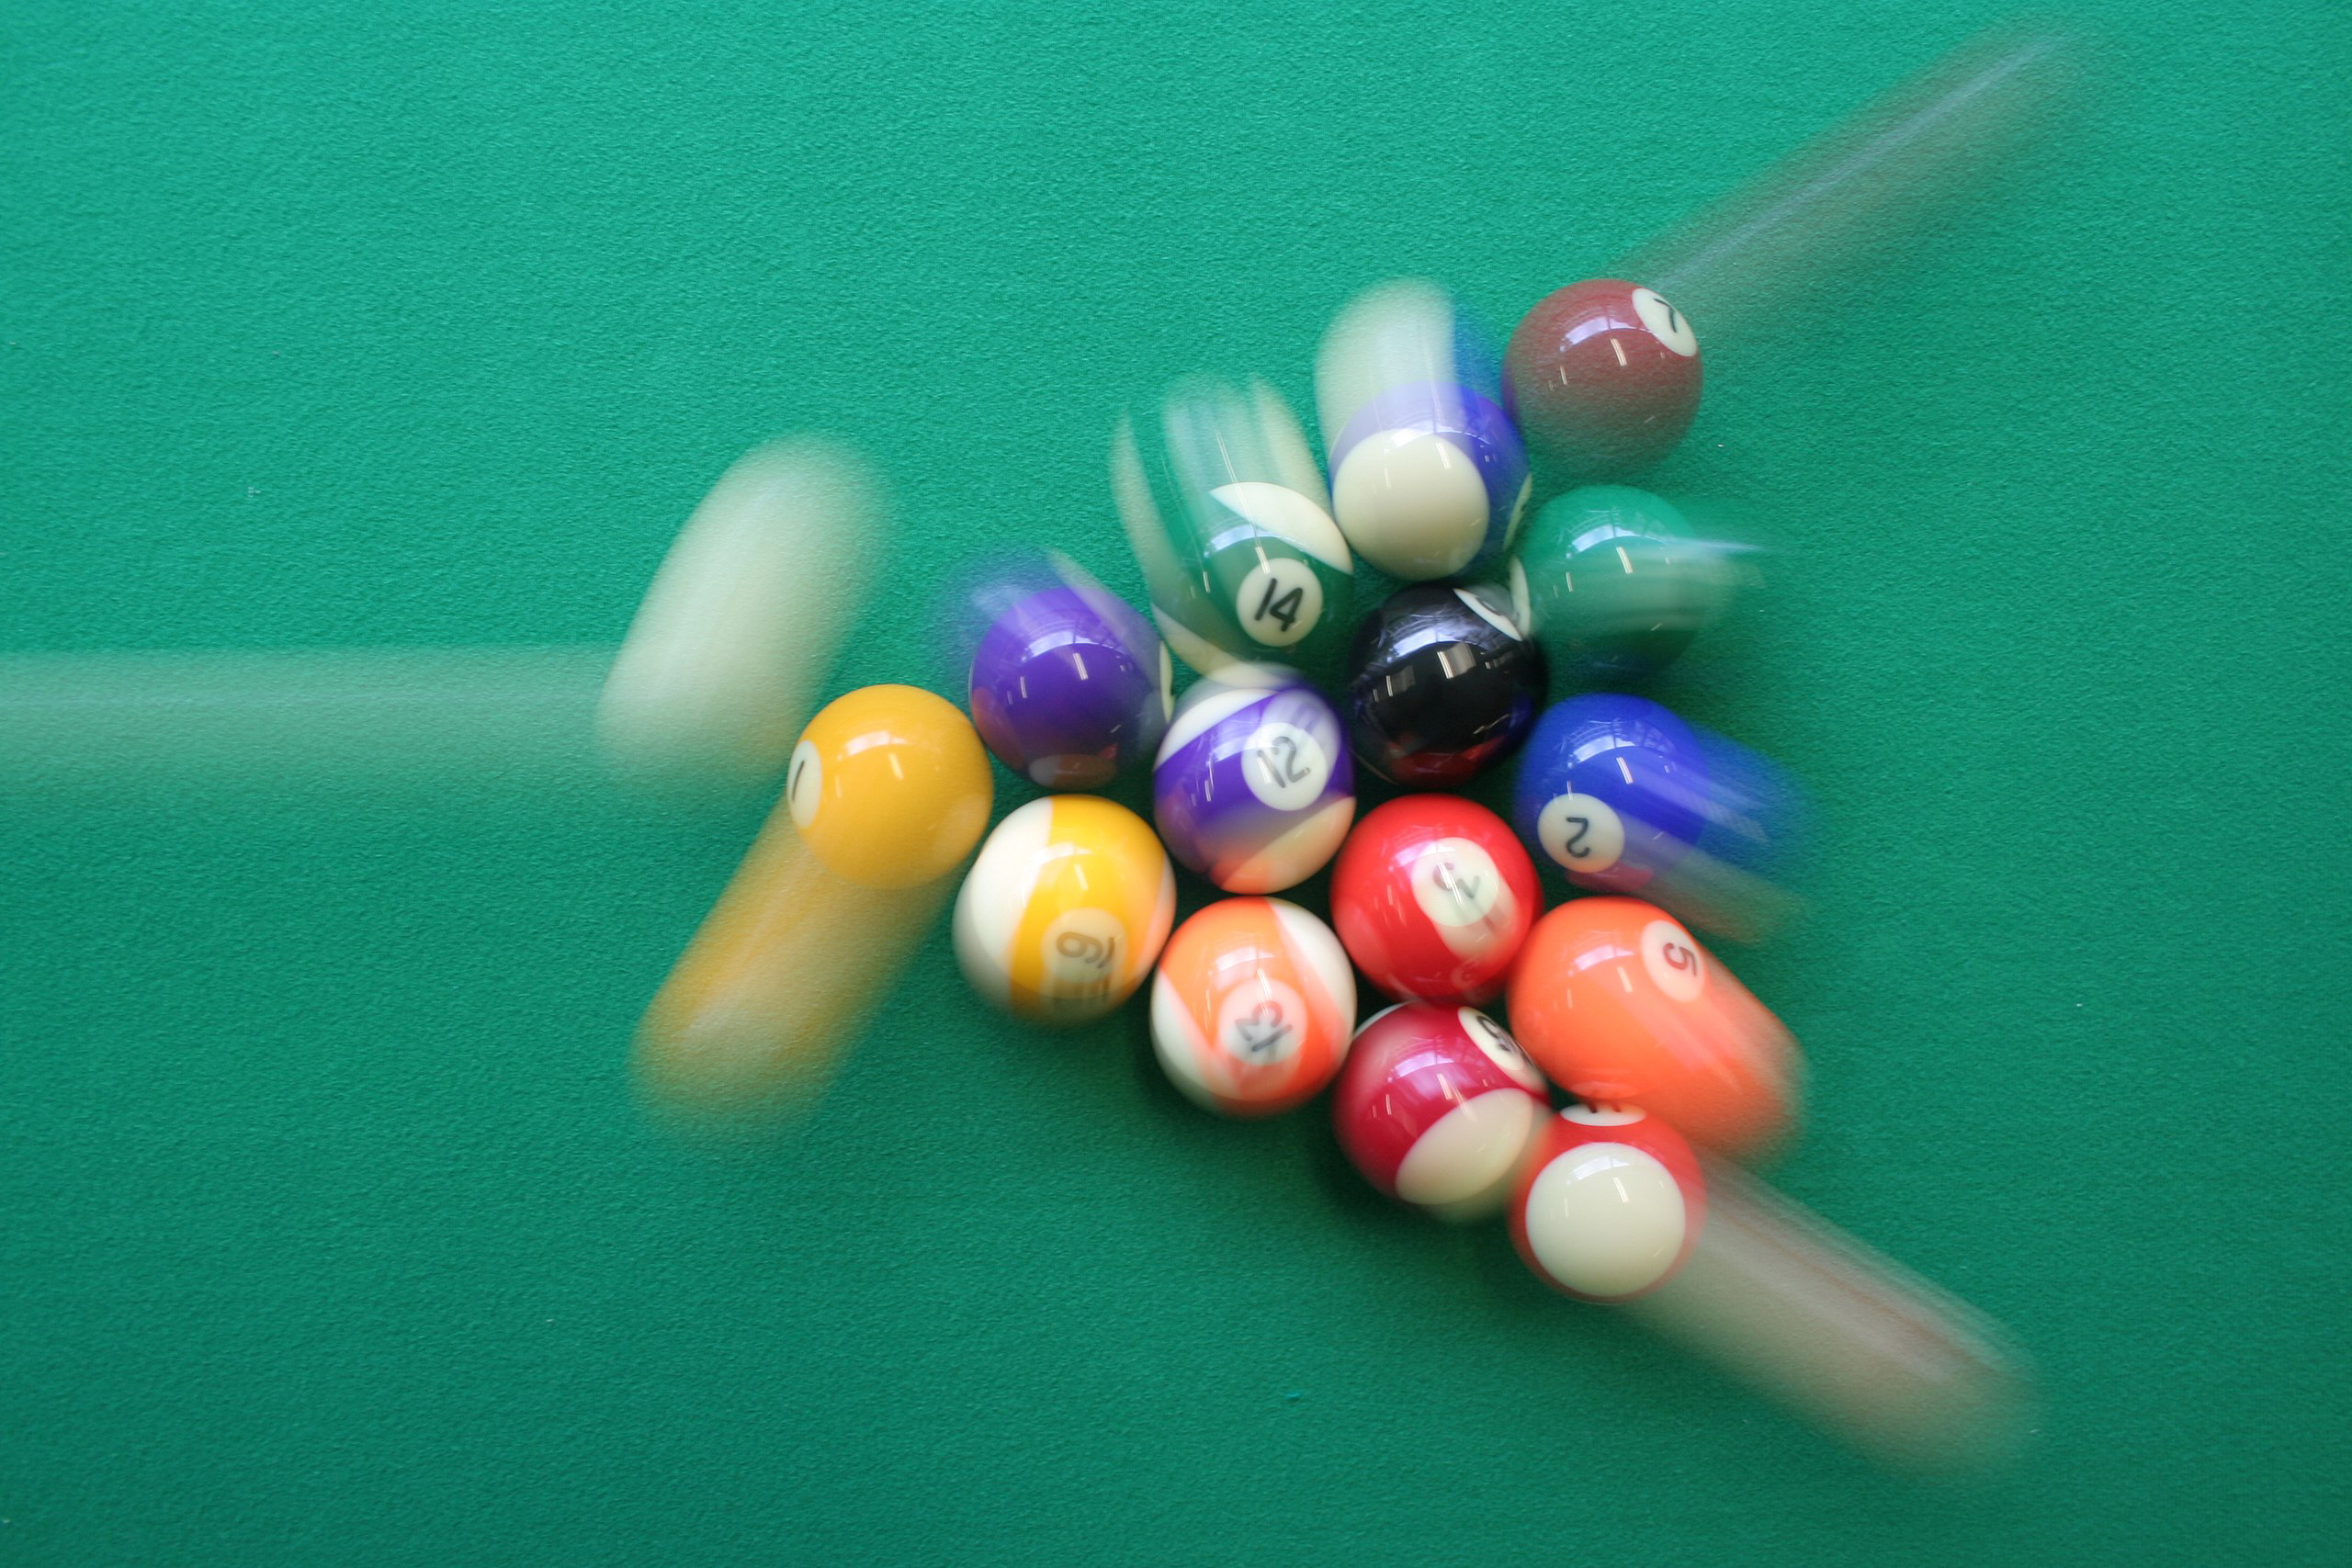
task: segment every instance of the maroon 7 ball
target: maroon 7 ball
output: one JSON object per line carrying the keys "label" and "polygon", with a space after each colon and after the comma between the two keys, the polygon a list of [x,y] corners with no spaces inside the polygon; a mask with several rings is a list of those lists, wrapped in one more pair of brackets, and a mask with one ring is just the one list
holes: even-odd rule
{"label": "maroon 7 ball", "polygon": [[1570,285],[1544,298],[1524,317],[1510,340],[1505,357],[1505,402],[1548,480],[1564,487],[1620,479],[1637,474],[1668,454],[1680,442],[1699,406],[1702,368],[1697,338],[1686,318],[1652,289],[1622,280],[1602,278]]}
{"label": "maroon 7 ball", "polygon": [[1332,923],[1351,958],[1383,991],[1396,999],[1481,1004],[1497,995],[1541,907],[1541,893],[1532,861],[1512,832],[1495,813],[1460,796],[1431,795],[1394,799],[1364,816],[1340,852],[1331,886]]}

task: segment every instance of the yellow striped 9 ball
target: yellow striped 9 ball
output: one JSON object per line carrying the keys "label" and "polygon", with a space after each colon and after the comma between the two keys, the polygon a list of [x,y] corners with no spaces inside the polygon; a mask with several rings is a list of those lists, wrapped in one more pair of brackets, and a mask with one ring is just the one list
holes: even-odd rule
{"label": "yellow striped 9 ball", "polygon": [[975,990],[1020,1017],[1045,1023],[1080,1023],[1106,1015],[1126,1000],[1149,973],[1174,922],[1175,884],[1167,854],[1149,826],[1126,807],[1094,796],[1068,795],[1035,801],[1010,814],[989,837],[958,894],[953,932],[960,966]]}

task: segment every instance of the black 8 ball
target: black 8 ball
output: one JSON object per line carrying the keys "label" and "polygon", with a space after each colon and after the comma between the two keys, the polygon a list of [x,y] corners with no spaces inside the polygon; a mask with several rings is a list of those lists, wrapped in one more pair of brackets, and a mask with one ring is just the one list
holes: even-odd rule
{"label": "black 8 ball", "polygon": [[1403,588],[1361,619],[1350,648],[1347,705],[1352,747],[1363,763],[1393,783],[1414,788],[1450,788],[1465,782],[1509,753],[1524,736],[1545,702],[1546,672],[1542,648],[1525,634],[1505,592],[1485,584],[1420,583]]}

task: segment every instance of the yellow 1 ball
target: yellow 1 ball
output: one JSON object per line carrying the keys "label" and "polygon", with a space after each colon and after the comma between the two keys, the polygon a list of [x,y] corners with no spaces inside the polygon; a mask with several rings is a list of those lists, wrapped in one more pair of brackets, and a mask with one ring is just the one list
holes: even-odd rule
{"label": "yellow 1 ball", "polygon": [[957,707],[933,694],[906,685],[879,684],[850,692],[821,709],[804,730],[789,761],[784,799],[808,850],[833,874],[864,886],[888,889],[916,886],[945,875],[967,854],[985,829],[994,797],[989,760],[972,724]]}
{"label": "yellow 1 ball", "polygon": [[975,989],[1023,1019],[1050,1023],[1078,1023],[1102,1017],[1127,999],[1148,974],[1172,926],[1176,887],[1167,854],[1151,829],[1132,811],[1097,796],[1067,795],[1035,801],[1009,815],[990,835],[960,890],[953,923],[960,965]]}

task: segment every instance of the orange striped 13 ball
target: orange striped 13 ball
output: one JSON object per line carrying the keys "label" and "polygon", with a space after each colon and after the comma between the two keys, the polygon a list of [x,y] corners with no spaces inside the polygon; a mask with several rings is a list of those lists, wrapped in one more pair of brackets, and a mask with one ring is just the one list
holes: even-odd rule
{"label": "orange striped 13 ball", "polygon": [[1231,898],[1212,904],[1192,916],[1169,942],[1153,987],[1150,1027],[1156,1053],[1168,1076],[1185,1095],[1210,1110],[1235,1116],[1267,1116],[1291,1109],[1312,1097],[1337,1073],[1347,1052],[1355,1014],[1355,985],[1347,955],[1328,925],[1288,901],[1261,897]]}

